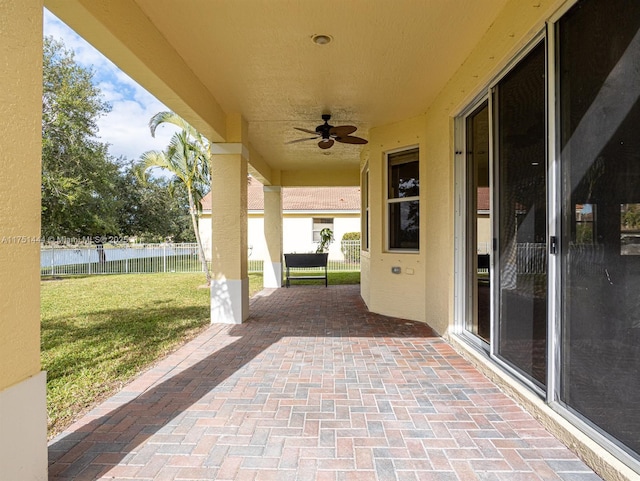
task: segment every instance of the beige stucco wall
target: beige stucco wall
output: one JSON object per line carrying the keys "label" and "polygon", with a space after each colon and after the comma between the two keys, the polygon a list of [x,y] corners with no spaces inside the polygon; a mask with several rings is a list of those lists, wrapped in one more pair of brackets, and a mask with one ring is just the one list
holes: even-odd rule
{"label": "beige stucco wall", "polygon": [[[425,117],[421,116],[388,126],[375,128],[370,131],[369,156],[370,236],[369,249],[369,272],[364,274],[368,279],[368,292],[362,295],[370,310],[388,315],[422,321],[426,321],[425,308],[425,260],[429,258],[427,245],[431,244],[433,236],[426,227],[433,219],[432,209],[423,201],[425,188],[430,188],[430,182],[425,182],[430,176],[428,170],[431,163],[424,155],[426,150],[424,142]],[[415,147],[420,148],[420,175],[421,179],[420,196],[420,251],[416,253],[389,252],[386,247],[387,232],[386,225],[386,153],[400,149]],[[391,269],[395,266],[401,267],[401,274],[392,274]],[[366,290],[366,284],[361,284],[361,290]]]}
{"label": "beige stucco wall", "polygon": [[40,242],[41,128],[42,86],[42,2],[38,0],[0,0],[0,270],[0,480],[47,480],[47,453],[46,374],[40,370]]}
{"label": "beige stucco wall", "polygon": [[[486,88],[490,82],[544,27],[546,21],[564,2],[556,0],[529,2],[513,0],[508,3],[473,51],[430,106],[425,106],[425,115],[412,119],[371,129],[369,149],[371,215],[370,270],[363,275],[368,280],[361,285],[363,299],[372,311],[427,322],[440,334],[445,334],[453,323],[454,223],[454,117]],[[385,152],[415,145],[420,146],[420,254],[389,253],[385,251],[386,221],[385,188]],[[402,274],[391,274],[391,266],[401,266]],[[408,275],[406,268],[413,269],[414,275]]]}
{"label": "beige stucco wall", "polygon": [[361,251],[360,266],[361,269],[360,276],[361,296],[366,305],[370,305],[370,255],[369,251]]}
{"label": "beige stucco wall", "polygon": [[214,210],[220,214],[211,220],[213,224],[211,237],[212,251],[212,269],[215,274],[230,279],[240,279],[246,277],[247,227],[247,191],[246,187],[247,163],[240,155],[214,155],[212,161],[212,191],[217,193],[214,197]]}
{"label": "beige stucco wall", "polygon": [[40,300],[39,296],[40,274],[39,270],[40,202],[42,75],[42,2],[37,0],[0,0],[0,99],[0,221],[0,391],[38,373],[40,369]]}

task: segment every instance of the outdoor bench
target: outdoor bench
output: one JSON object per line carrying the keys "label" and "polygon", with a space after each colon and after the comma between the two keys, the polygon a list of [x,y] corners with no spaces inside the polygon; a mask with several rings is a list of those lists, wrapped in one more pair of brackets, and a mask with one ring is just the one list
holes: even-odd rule
{"label": "outdoor bench", "polygon": [[[324,279],[326,288],[328,286],[327,267],[328,253],[310,253],[306,254],[284,254],[286,267],[286,287],[289,288],[291,280],[313,280]],[[305,273],[310,268],[322,268],[324,271],[324,275],[309,275]],[[295,269],[306,269],[306,271],[295,271]],[[294,269],[293,275],[290,270]]]}

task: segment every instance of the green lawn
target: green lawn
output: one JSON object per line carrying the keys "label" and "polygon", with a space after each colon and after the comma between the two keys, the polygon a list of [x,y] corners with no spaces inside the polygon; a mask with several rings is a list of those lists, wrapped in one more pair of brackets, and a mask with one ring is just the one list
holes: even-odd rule
{"label": "green lawn", "polygon": [[[41,284],[41,348],[43,369],[47,371],[48,430],[50,438],[65,429],[75,418],[115,392],[139,373],[204,330],[209,324],[210,309],[209,290],[202,287],[205,281],[203,274],[157,273],[59,278],[51,280],[43,280]],[[329,285],[359,283],[359,272],[329,272]],[[262,274],[249,274],[250,296],[262,289]]]}
{"label": "green lawn", "polygon": [[[137,374],[162,357],[197,335],[209,324],[209,290],[201,287],[204,282],[203,274],[137,274],[69,278],[42,281],[41,314],[42,324],[41,345],[43,369],[47,371],[47,395],[49,436],[53,436],[65,428],[73,419],[99,401],[114,393]],[[250,295],[262,289],[262,274],[250,274]]]}
{"label": "green lawn", "polygon": [[[335,272],[329,271],[327,275],[329,285],[360,284],[360,271],[339,271]],[[292,277],[291,286],[300,285],[324,285],[325,281],[323,280],[294,280]],[[315,271],[310,269],[304,271],[304,275],[324,275],[324,272],[320,271]],[[297,270],[297,274],[301,274],[301,270]],[[296,275],[293,271],[292,274]]]}

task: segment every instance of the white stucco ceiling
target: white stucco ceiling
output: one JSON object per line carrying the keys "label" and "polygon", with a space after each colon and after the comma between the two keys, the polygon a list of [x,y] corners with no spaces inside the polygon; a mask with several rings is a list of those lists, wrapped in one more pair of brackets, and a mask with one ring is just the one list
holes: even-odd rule
{"label": "white stucco ceiling", "polygon": [[[312,130],[321,122],[321,113],[332,113],[332,125],[351,124],[359,127],[355,135],[367,138],[369,128],[393,123],[423,113],[489,27],[507,0],[97,0],[50,0],[44,4],[143,85],[154,91],[152,77],[171,77],[173,68],[187,69],[190,83],[177,79],[166,81],[180,98],[188,98],[195,82],[216,102],[223,114],[240,113],[248,122],[250,144],[272,168],[282,170],[358,167],[361,146],[336,143],[325,156],[314,141],[292,144],[285,143],[307,135],[294,130],[295,126]],[[330,45],[318,46],[310,40],[314,34],[328,34],[334,38]],[[161,100],[181,114],[180,105],[169,95]],[[168,55],[180,59],[160,68]],[[136,67],[137,59],[146,64],[145,68]],[[134,50],[134,61],[126,52]],[[99,23],[108,33],[95,28]],[[190,103],[197,110],[198,99]],[[86,20],[96,17],[95,25]]]}

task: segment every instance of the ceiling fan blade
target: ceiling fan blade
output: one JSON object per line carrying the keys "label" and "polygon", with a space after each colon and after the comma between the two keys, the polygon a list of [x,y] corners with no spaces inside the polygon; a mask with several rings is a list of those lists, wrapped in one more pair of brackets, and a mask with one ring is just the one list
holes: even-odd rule
{"label": "ceiling fan blade", "polygon": [[339,126],[333,127],[329,130],[330,134],[338,137],[342,137],[347,136],[357,130],[357,127],[349,125],[342,125],[344,126]]}
{"label": "ceiling fan blade", "polygon": [[311,140],[315,140],[319,137],[311,137],[307,138],[303,138],[290,141],[286,142],[285,144],[291,144],[306,141]]}
{"label": "ceiling fan blade", "polygon": [[369,142],[368,141],[362,138],[354,136],[346,135],[348,136],[340,137],[336,137],[335,140],[342,143],[353,144],[366,144]]}
{"label": "ceiling fan blade", "polygon": [[307,133],[318,136],[320,135],[318,132],[302,128],[294,127],[294,129]]}
{"label": "ceiling fan blade", "polygon": [[327,149],[333,146],[334,142],[334,140],[330,139],[324,139],[318,142],[318,146],[322,149]]}

